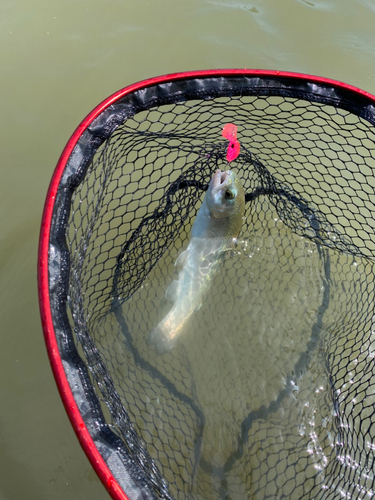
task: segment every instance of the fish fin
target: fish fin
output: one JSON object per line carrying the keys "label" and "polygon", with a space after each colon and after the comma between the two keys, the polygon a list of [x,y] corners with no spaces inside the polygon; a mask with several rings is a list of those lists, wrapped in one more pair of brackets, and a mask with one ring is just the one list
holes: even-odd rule
{"label": "fish fin", "polygon": [[161,324],[158,324],[151,332],[148,341],[148,343],[155,345],[156,349],[159,354],[163,354],[169,352],[174,346],[176,342],[176,338],[171,338],[165,331]]}
{"label": "fish fin", "polygon": [[202,302],[196,306],[195,311],[199,311],[200,310],[202,306]]}
{"label": "fish fin", "polygon": [[179,288],[179,284],[178,280],[175,280],[171,282],[166,291],[165,294],[166,299],[171,302],[175,302],[178,296]]}
{"label": "fish fin", "polygon": [[178,267],[182,268],[186,261],[188,254],[188,250],[185,250],[180,254],[176,260],[174,265],[177,267]]}

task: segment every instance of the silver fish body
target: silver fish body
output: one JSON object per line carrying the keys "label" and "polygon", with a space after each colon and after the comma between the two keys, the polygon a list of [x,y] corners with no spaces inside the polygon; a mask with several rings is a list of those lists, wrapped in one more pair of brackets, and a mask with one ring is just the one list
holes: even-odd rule
{"label": "silver fish body", "polygon": [[189,319],[195,311],[199,309],[203,299],[210,287],[213,279],[220,268],[221,258],[224,251],[229,249],[233,246],[241,228],[245,204],[244,190],[239,178],[231,171],[222,172],[218,169],[213,176],[208,189],[193,225],[188,247],[177,259],[175,265],[180,268],[178,279],[172,282],[166,293],[166,298],[174,304],[168,313],[153,330],[150,335],[150,341],[155,345],[160,353],[169,351],[185,329]]}

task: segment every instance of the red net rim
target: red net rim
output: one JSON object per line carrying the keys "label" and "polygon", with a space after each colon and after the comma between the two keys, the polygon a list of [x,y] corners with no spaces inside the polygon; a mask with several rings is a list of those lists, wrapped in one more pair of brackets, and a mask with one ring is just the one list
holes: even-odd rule
{"label": "red net rim", "polygon": [[375,104],[375,96],[351,85],[330,79],[316,76],[291,72],[260,70],[229,69],[223,70],[194,71],[170,74],[144,80],[126,87],[114,93],[91,111],[75,130],[61,154],[50,183],[43,212],[39,243],[38,260],[38,289],[41,318],[46,346],[53,373],[65,408],[80,443],[98,476],[113,499],[118,500],[130,500],[114,477],[97,448],[82,417],[75,400],[65,372],[59,350],[51,312],[49,288],[49,280],[48,257],[50,238],[51,224],[56,194],[67,162],[80,137],[89,126],[102,112],[122,98],[127,95],[154,85],[197,78],[222,77],[268,77],[293,79],[312,84],[325,85],[348,92],[355,96],[364,98],[368,101]]}

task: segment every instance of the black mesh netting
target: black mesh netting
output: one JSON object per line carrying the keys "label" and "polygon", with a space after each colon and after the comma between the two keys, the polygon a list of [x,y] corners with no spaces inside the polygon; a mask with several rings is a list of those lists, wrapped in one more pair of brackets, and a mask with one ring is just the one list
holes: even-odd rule
{"label": "black mesh netting", "polygon": [[[56,292],[56,305],[62,317],[67,310],[63,339],[80,375],[87,404],[82,413],[91,411],[92,426],[100,426],[118,455],[125,471],[117,463],[114,476],[125,482],[128,473],[139,489],[139,498],[198,499],[302,499],[371,498],[374,493],[375,418],[374,249],[375,130],[371,104],[337,89],[291,81],[215,78],[180,82],[177,90],[160,85],[131,96],[111,107],[84,133],[67,166],[54,221],[54,248],[61,249],[62,259],[51,258],[64,293]],[[227,141],[220,136],[224,125],[231,122],[236,124],[242,153],[229,166],[241,177],[246,193],[246,215],[236,247],[226,255],[201,308],[192,316],[188,330],[170,352],[160,355],[148,340],[151,331],[170,308],[164,292],[177,274],[174,262],[189,240],[189,231],[214,170],[228,170],[226,155]]]}

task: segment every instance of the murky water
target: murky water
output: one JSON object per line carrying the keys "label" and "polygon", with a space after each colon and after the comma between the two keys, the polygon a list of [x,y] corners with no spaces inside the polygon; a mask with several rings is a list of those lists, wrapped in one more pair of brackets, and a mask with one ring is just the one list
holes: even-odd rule
{"label": "murky water", "polygon": [[[180,447],[179,465],[183,459],[188,471],[192,451],[197,446],[189,484],[191,498],[222,498],[224,488],[231,499],[247,495],[251,499],[263,478],[257,476],[256,449],[262,443],[265,463],[269,461],[275,466],[275,455],[282,453],[292,429],[296,435],[304,404],[312,399],[317,386],[327,386],[324,371],[306,375],[306,362],[302,361],[314,334],[312,329],[321,323],[324,307],[324,264],[316,245],[303,238],[293,236],[280,221],[271,218],[255,230],[246,231],[246,238],[232,255],[228,256],[200,310],[192,317],[187,330],[169,356],[156,357],[153,347],[146,348],[139,340],[144,330],[146,339],[152,325],[170,307],[159,292],[161,270],[155,270],[140,292],[135,294],[131,302],[123,305],[123,313],[131,332],[136,332],[135,343],[143,356],[185,394],[192,396],[204,419],[201,434],[192,420],[174,424],[172,433],[168,410],[173,393],[168,394],[168,388],[160,393],[163,404],[153,410],[155,388],[139,375],[137,392],[147,395],[150,400],[146,410],[151,419],[147,432],[152,435],[152,428],[160,422],[165,433],[152,442],[155,458],[159,464],[161,449],[167,455],[174,438],[184,442],[186,447]],[[139,316],[136,311],[144,309],[144,301],[153,294],[154,289],[156,294],[149,312],[149,320],[138,325]],[[295,404],[302,371],[310,380],[305,389],[309,394]],[[186,485],[166,467],[163,471],[173,486],[186,491]],[[133,361],[123,365],[122,379],[127,382]],[[134,421],[144,416],[136,401],[132,408]],[[268,450],[270,433],[278,436],[280,441]],[[181,402],[174,415],[183,415],[187,410]],[[188,454],[190,434],[195,434],[195,442]],[[176,275],[175,270],[168,265],[167,278]],[[184,389],[178,382],[184,372],[183,383],[190,386]],[[314,336],[320,337],[319,327]],[[249,480],[250,468],[253,478]]]}
{"label": "murky water", "polygon": [[[147,444],[150,453],[166,478],[175,497],[193,499],[240,498],[301,498],[305,492],[332,490],[332,470],[337,462],[336,455],[343,415],[337,410],[346,396],[336,398],[336,391],[346,392],[348,368],[351,378],[358,362],[358,352],[351,345],[371,342],[371,316],[363,305],[362,290],[372,293],[373,263],[323,248],[308,239],[294,235],[278,218],[270,205],[264,201],[257,216],[267,215],[261,224],[246,228],[236,250],[228,255],[201,308],[193,316],[176,346],[168,353],[160,355],[148,341],[151,330],[171,307],[163,293],[177,273],[173,265],[175,249],[165,254],[137,292],[117,311],[102,318],[97,334],[113,380],[138,431]],[[345,410],[351,421],[350,428],[366,435],[370,428],[359,423],[366,411],[358,408],[355,417]],[[334,353],[345,343],[339,362],[342,366],[338,371]],[[356,456],[361,463],[366,451],[357,449]],[[363,347],[366,357],[374,351]],[[364,485],[364,478],[358,478],[358,485]]]}
{"label": "murky water", "polygon": [[[300,71],[338,79],[375,93],[373,62],[375,53],[374,6],[370,0],[285,1],[255,0],[248,2],[196,0],[187,2],[167,0],[138,0],[101,2],[94,0],[33,2],[6,0],[0,6],[1,32],[1,119],[2,155],[0,267],[2,308],[1,317],[3,345],[0,356],[2,410],[0,414],[0,499],[99,499],[108,497],[80,448],[62,407],[45,352],[39,318],[36,290],[36,259],[38,231],[43,203],[53,168],[66,141],[81,119],[100,101],[121,87],[147,77],[183,70],[225,67],[243,67]],[[224,459],[225,452],[213,450],[207,452],[218,468]],[[228,448],[225,435],[223,449]]]}

